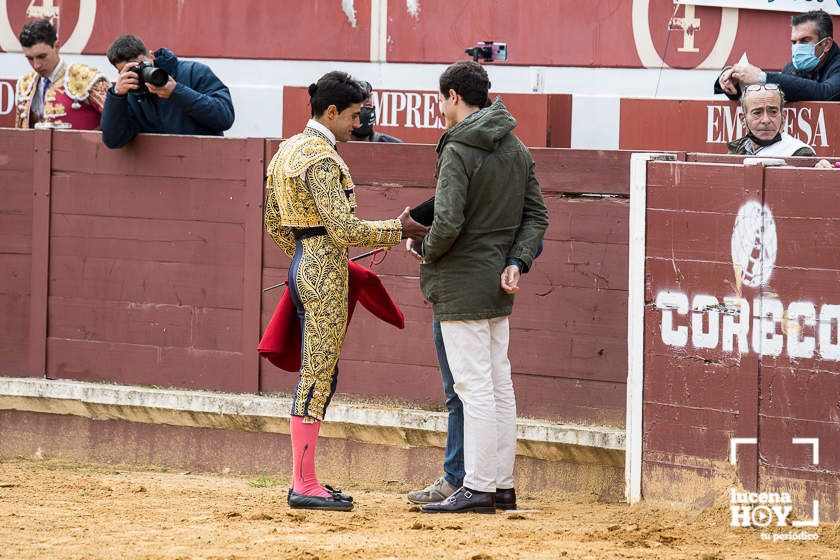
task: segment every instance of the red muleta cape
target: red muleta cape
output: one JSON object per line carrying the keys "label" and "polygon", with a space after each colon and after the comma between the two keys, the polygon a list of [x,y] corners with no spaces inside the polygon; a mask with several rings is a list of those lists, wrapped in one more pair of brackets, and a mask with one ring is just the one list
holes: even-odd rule
{"label": "red muleta cape", "polygon": [[[284,292],[259,344],[258,349],[259,353],[277,367],[290,372],[299,372],[301,357],[301,343],[300,322],[288,288]],[[348,260],[348,326],[351,319],[357,302],[380,319],[401,329],[404,329],[404,314],[389,295],[378,276],[371,270]]]}

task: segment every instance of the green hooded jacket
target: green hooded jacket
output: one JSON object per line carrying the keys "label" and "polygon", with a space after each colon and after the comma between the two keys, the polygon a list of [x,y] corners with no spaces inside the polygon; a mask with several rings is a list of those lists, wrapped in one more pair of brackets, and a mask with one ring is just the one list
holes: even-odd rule
{"label": "green hooded jacket", "polygon": [[501,289],[501,275],[509,258],[521,260],[527,270],[531,265],[548,223],[548,215],[535,174],[535,165],[529,151],[513,133],[516,122],[498,97],[491,106],[471,115],[446,132],[437,145],[436,185],[433,223],[423,243],[423,259],[420,278],[424,297],[433,304],[434,318],[439,321],[478,320],[506,316],[511,313],[514,297]]}

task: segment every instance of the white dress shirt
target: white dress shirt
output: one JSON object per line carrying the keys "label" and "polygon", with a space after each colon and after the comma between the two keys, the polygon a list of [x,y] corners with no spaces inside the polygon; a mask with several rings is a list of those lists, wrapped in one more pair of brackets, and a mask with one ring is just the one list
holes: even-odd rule
{"label": "white dress shirt", "polygon": [[312,128],[323,134],[331,141],[333,145],[336,145],[336,138],[334,134],[325,126],[319,122],[311,118],[307,123],[306,127]]}

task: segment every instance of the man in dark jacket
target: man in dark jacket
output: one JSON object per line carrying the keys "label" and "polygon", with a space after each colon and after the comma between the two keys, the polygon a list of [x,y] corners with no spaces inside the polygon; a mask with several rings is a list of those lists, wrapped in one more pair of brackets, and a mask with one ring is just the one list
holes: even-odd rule
{"label": "man in dark jacket", "polygon": [[393,143],[402,143],[402,140],[393,136],[375,131],[374,127],[376,120],[376,108],[373,102],[373,89],[371,84],[366,81],[359,81],[360,85],[364,88],[367,96],[363,102],[360,114],[360,126],[354,129],[351,134],[352,140],[359,141]]}
{"label": "man in dark jacket", "polygon": [[[117,38],[110,47],[107,54],[109,60],[119,72],[116,84],[108,91],[101,121],[103,143],[110,148],[124,147],[139,133],[153,133],[220,136],[233,125],[234,110],[229,90],[208,66],[198,62],[179,60],[169,49],[161,48],[151,54],[140,38],[132,35],[124,35]],[[152,63],[169,75],[168,81],[159,87],[147,82],[141,83],[134,68],[143,62]]]}
{"label": "man in dark jacket", "polygon": [[739,64],[725,69],[715,81],[714,93],[725,93],[730,99],[737,100],[746,86],[765,83],[778,84],[789,102],[802,101],[834,101],[840,99],[840,51],[833,40],[833,24],[831,16],[822,10],[815,10],[793,16],[791,22],[792,61],[786,64],[781,72],[765,72],[752,64]]}
{"label": "man in dark jacket", "polygon": [[423,513],[495,512],[497,499],[515,504],[513,469],[516,441],[516,412],[510,365],[507,355],[509,332],[508,320],[521,273],[530,267],[548,223],[548,216],[534,172],[534,163],[528,150],[512,132],[516,123],[499,98],[490,106],[487,95],[491,84],[483,67],[473,62],[459,62],[449,67],[440,77],[441,105],[448,129],[438,144],[437,177],[433,223],[422,244],[421,285],[424,295],[433,305],[434,319],[440,322],[447,358],[464,412],[464,452],[465,474],[462,487],[444,501],[423,505]]}

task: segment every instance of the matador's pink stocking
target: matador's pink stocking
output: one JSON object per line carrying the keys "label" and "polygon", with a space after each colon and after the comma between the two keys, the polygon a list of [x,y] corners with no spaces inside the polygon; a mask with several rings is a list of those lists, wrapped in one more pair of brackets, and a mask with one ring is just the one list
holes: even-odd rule
{"label": "matador's pink stocking", "polygon": [[315,471],[315,452],[321,422],[304,423],[304,417],[296,416],[291,416],[290,425],[290,431],[293,455],[293,489],[295,493],[326,498],[332,495],[318,483]]}

